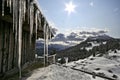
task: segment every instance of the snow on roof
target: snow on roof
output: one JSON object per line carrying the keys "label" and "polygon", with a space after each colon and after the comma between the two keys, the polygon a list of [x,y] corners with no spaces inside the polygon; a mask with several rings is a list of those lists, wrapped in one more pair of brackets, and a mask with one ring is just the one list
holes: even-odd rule
{"label": "snow on roof", "polygon": [[[33,3],[36,4],[37,7],[41,14],[44,16],[45,20],[47,20],[45,19],[49,20],[43,15],[43,11],[38,1],[39,0],[33,0]],[[52,26],[49,21],[46,22],[50,25],[49,27],[52,34],[53,34],[52,27]]]}

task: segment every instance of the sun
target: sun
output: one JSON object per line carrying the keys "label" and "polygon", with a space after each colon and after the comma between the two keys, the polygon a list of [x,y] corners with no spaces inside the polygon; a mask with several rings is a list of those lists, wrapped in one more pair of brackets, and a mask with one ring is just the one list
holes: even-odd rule
{"label": "sun", "polygon": [[73,3],[71,0],[70,2],[65,4],[65,11],[67,11],[68,15],[69,15],[74,12],[75,12],[75,8],[78,7],[74,4]]}

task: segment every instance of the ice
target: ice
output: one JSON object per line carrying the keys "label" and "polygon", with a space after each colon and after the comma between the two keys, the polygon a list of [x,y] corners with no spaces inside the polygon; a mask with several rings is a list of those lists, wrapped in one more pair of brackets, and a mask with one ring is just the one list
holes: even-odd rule
{"label": "ice", "polygon": [[18,33],[18,54],[19,54],[18,58],[18,62],[19,74],[20,79],[21,77],[21,57],[22,43],[22,29],[23,15],[23,6],[22,8],[23,4],[23,0],[20,0],[19,3],[19,20]]}
{"label": "ice", "polygon": [[47,54],[46,52],[47,56],[47,63],[48,61],[48,37],[49,35],[48,30],[49,28],[47,24],[47,26],[46,37],[46,46],[47,44],[46,48],[47,52],[46,50]]}
{"label": "ice", "polygon": [[[48,62],[48,49],[49,41],[50,33],[51,33],[47,22],[45,20],[44,23],[44,63],[45,65],[45,60]],[[45,59],[45,58],[46,58],[47,59]]]}
{"label": "ice", "polygon": [[[19,55],[18,59],[18,63],[20,78],[21,76],[21,54],[22,40],[22,26],[25,15],[26,10],[25,5],[26,7],[26,1],[24,0],[18,0],[20,1],[16,0],[7,0],[7,7],[8,5],[10,9],[10,13],[14,14],[13,15],[13,31],[15,34],[15,43],[16,45],[18,41],[18,57]],[[2,2],[2,16],[4,16],[4,0]],[[18,14],[19,12],[19,16]]]}
{"label": "ice", "polygon": [[4,16],[4,8],[5,0],[2,0],[2,16]]}
{"label": "ice", "polygon": [[10,13],[12,12],[12,5],[11,7],[12,1],[10,0],[9,1]]}
{"label": "ice", "polygon": [[17,15],[18,11],[17,8],[18,10],[18,5],[17,7],[18,3],[17,5],[18,1],[16,0],[14,2],[13,10],[14,14],[13,12],[14,17],[13,18],[14,22],[12,22],[16,25],[12,28],[15,28],[15,39],[17,43],[17,36],[18,32],[17,34],[18,26],[18,13]]}
{"label": "ice", "polygon": [[[15,12],[14,10],[15,6],[14,8],[15,4],[15,1],[13,0],[13,31],[14,33],[15,25],[15,21],[14,23],[15,19],[15,14],[14,16]],[[7,0],[7,2],[8,2],[8,1]]]}
{"label": "ice", "polygon": [[11,3],[12,5],[12,1],[11,0],[7,0],[7,7],[10,7],[10,14],[12,11],[11,10],[12,8]]}
{"label": "ice", "polygon": [[45,27],[46,23],[44,21],[44,64],[45,66],[45,62],[46,50],[46,25]]}
{"label": "ice", "polygon": [[25,18],[26,8],[26,1],[23,1],[23,14],[24,20],[25,22]]}
{"label": "ice", "polygon": [[27,13],[28,17],[28,20],[27,18],[28,22],[29,24],[30,18],[30,12],[29,14],[30,10],[30,6],[29,8],[30,4],[30,0],[27,0],[27,6],[28,10],[27,8],[28,15]]}
{"label": "ice", "polygon": [[51,31],[52,33],[51,28],[50,26],[50,36],[49,34],[50,38],[50,42],[52,37],[51,35]]}
{"label": "ice", "polygon": [[7,8],[9,5],[9,1],[7,0]]}
{"label": "ice", "polygon": [[[21,56],[22,40],[22,32],[23,22],[25,21],[26,15],[27,14],[28,14],[27,17],[28,19],[27,20],[30,27],[29,29],[30,31],[30,47],[31,45],[31,40],[33,39],[31,39],[33,35],[32,36],[33,32],[33,27],[35,22],[36,36],[37,39],[37,29],[40,23],[41,23],[41,18],[40,20],[41,16],[41,13],[39,9],[35,12],[34,11],[34,4],[37,4],[33,2],[35,1],[33,0],[32,2],[29,0],[2,0],[2,16],[4,16],[5,1],[7,2],[6,7],[7,5],[10,9],[10,12],[13,16],[13,33],[15,33],[15,45],[17,49],[18,47],[18,63],[20,78],[21,76]],[[46,19],[44,20],[45,24],[43,27],[44,27],[44,31],[45,45],[45,51],[44,49],[45,56],[48,56],[48,43],[49,33],[52,33],[50,32],[49,31],[49,27],[47,21],[46,23]],[[35,14],[35,19],[34,17]]]}
{"label": "ice", "polygon": [[36,28],[36,39],[37,37],[37,33],[38,21],[37,22],[38,18],[38,10],[36,10],[35,17],[35,21],[36,25],[35,30]]}
{"label": "ice", "polygon": [[34,21],[33,23],[34,14],[34,10],[33,3],[31,3],[30,6],[30,44],[31,46],[31,41],[33,30],[33,25]]}
{"label": "ice", "polygon": [[[48,34],[49,36],[48,30],[49,28],[47,22],[45,20],[44,27],[44,64],[46,64],[45,61],[46,59],[48,63]],[[45,57],[46,57],[46,58],[45,59]]]}

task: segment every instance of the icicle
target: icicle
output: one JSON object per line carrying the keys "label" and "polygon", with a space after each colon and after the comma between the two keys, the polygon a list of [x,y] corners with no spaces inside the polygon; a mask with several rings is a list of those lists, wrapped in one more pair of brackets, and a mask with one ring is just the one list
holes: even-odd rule
{"label": "icicle", "polygon": [[21,17],[24,22],[24,0],[22,0],[21,4],[22,2],[21,7],[22,5],[21,9],[21,13],[22,11],[21,16]]}
{"label": "icicle", "polygon": [[48,24],[47,24],[45,19],[44,32],[44,42],[45,40],[44,45],[44,53],[45,61],[49,62],[48,61]]}
{"label": "icicle", "polygon": [[34,14],[34,8],[32,3],[31,2],[30,9],[30,43],[31,45],[31,41],[33,30],[33,20],[34,16],[33,18]]}
{"label": "icicle", "polygon": [[7,8],[9,5],[9,0],[7,0]]}
{"label": "icicle", "polygon": [[19,20],[18,33],[18,49],[19,53],[18,51],[19,55],[18,61],[19,73],[19,78],[21,78],[21,59],[22,45],[22,26],[23,22],[22,24],[23,20],[23,0],[20,0],[19,3]]}
{"label": "icicle", "polygon": [[49,27],[50,29],[49,33],[51,34],[49,35],[50,37],[49,36],[50,42],[52,37],[51,32],[51,27]]}
{"label": "icicle", "polygon": [[12,1],[10,0],[9,1],[10,13],[12,12],[12,8],[11,5]]}
{"label": "icicle", "polygon": [[44,67],[46,63],[46,61],[45,63],[46,59],[46,22],[45,20],[44,24],[43,28],[44,26]]}
{"label": "icicle", "polygon": [[47,26],[46,33],[46,53],[47,57],[46,55],[47,59],[47,63],[48,61],[48,33],[49,35],[48,31],[49,27],[48,29],[48,23],[47,25],[46,28]]}
{"label": "icicle", "polygon": [[38,23],[37,18],[38,14],[36,10],[35,16],[35,20],[36,26],[35,30],[36,28],[36,39],[37,37],[37,28],[38,24],[37,21]]}
{"label": "icicle", "polygon": [[15,7],[14,5],[14,15],[15,19],[14,17],[15,29],[16,32],[15,33],[15,39],[17,43],[17,36],[18,32],[17,34],[18,28],[17,29],[18,25],[18,0],[15,0],[14,3]]}
{"label": "icicle", "polygon": [[24,16],[24,20],[25,22],[25,18],[26,8],[26,1],[24,1],[23,5],[24,3],[24,12],[23,10],[24,14],[23,13]]}
{"label": "icicle", "polygon": [[39,25],[41,28],[41,17],[42,17],[40,12],[38,10],[38,17]]}
{"label": "icicle", "polygon": [[37,38],[37,34],[38,24],[38,20],[42,17],[39,17],[39,11],[37,9],[36,11],[35,15],[36,13],[35,17],[36,29],[36,40]]}
{"label": "icicle", "polygon": [[7,0],[7,7],[11,8],[10,9],[10,14],[12,11],[12,5],[11,5],[13,1],[14,0]]}
{"label": "icicle", "polygon": [[2,0],[2,16],[4,16],[4,8],[5,0]]}
{"label": "icicle", "polygon": [[[15,6],[15,1],[13,0],[13,33],[15,29],[15,21],[14,23],[15,19],[15,14],[14,16],[15,12],[14,14],[15,10],[14,12]],[[8,2],[8,1],[7,0],[7,2]]]}
{"label": "icicle", "polygon": [[30,0],[27,0],[27,6],[28,10],[27,8],[28,16],[28,24],[30,21],[30,12],[29,14],[30,10],[30,6],[29,8],[30,4]]}
{"label": "icicle", "polygon": [[21,0],[19,2],[19,24],[18,28],[19,26],[18,37],[18,51],[19,55],[18,60],[19,74],[19,78],[21,78],[21,37],[22,39],[21,35],[22,37],[21,33],[22,35],[21,31],[22,33],[21,26]]}

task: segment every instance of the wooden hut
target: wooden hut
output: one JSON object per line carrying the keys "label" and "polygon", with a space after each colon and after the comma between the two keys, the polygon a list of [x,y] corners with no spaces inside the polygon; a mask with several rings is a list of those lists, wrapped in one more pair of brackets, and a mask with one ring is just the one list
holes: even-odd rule
{"label": "wooden hut", "polygon": [[36,39],[39,38],[45,38],[47,41],[47,38],[49,38],[53,36],[51,29],[49,26],[48,21],[47,23],[46,19],[41,12],[39,7],[36,2],[37,1],[31,0],[0,0],[0,74],[5,74],[9,72],[10,71],[18,70],[19,65],[20,66],[24,66],[26,63],[34,61],[35,55],[35,47]]}

